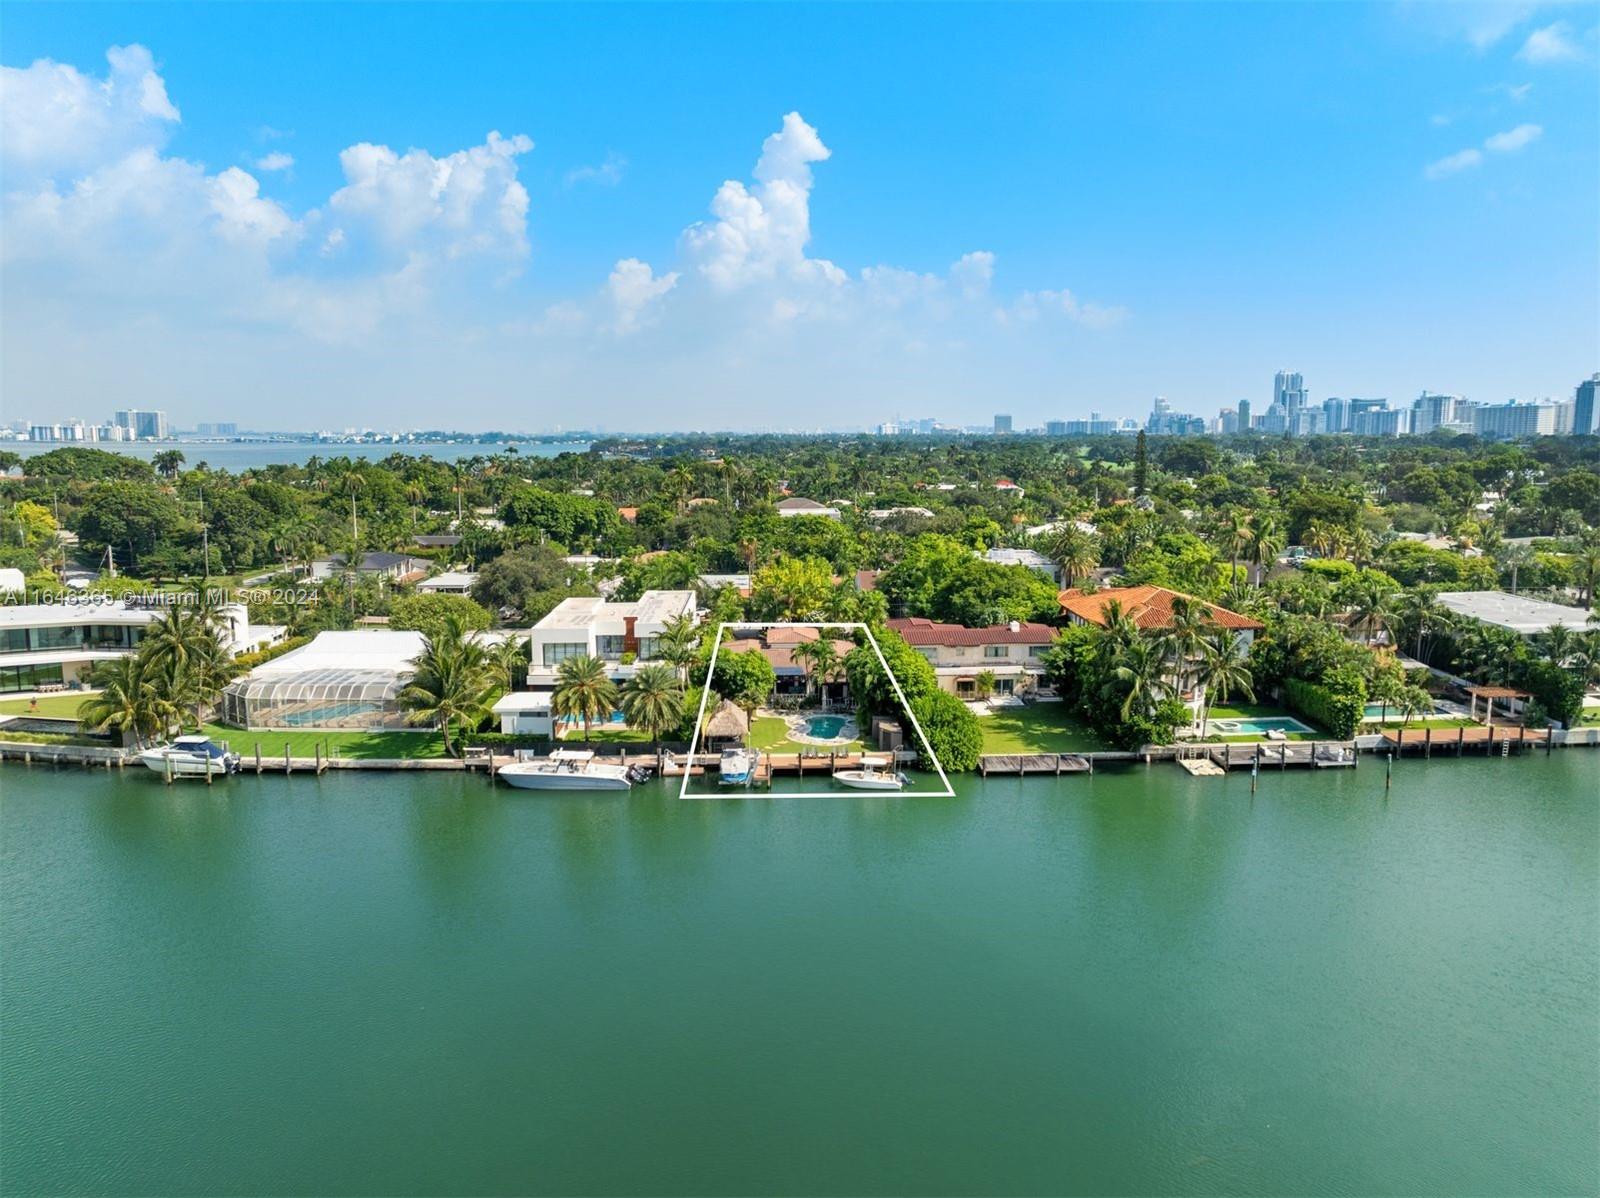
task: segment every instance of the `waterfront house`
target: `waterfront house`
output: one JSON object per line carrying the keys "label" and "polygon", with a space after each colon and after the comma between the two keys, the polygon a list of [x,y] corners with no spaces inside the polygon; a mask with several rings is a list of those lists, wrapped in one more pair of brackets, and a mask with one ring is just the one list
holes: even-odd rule
{"label": "waterfront house", "polygon": [[621,684],[632,677],[638,664],[656,659],[656,641],[670,620],[696,614],[696,594],[688,590],[649,590],[635,602],[613,602],[597,597],[566,598],[530,629],[531,662],[525,689],[504,695],[492,710],[501,718],[502,732],[552,735],[555,725],[550,705],[561,661],[586,655],[603,661],[611,681]]}
{"label": "waterfront house", "polygon": [[1131,619],[1141,631],[1161,631],[1172,627],[1174,600],[1185,599],[1204,608],[1219,627],[1235,632],[1243,647],[1247,647],[1264,625],[1258,620],[1170,589],[1152,585],[1109,587],[1089,592],[1074,588],[1061,591],[1059,601],[1067,621],[1072,624],[1091,624],[1103,627],[1107,624],[1105,609],[1111,603],[1119,604],[1123,613]]}
{"label": "waterfront house", "polygon": [[940,688],[964,698],[978,698],[978,676],[986,672],[994,676],[994,692],[1001,694],[1025,694],[1038,688],[1045,676],[1043,653],[1053,642],[1057,630],[1041,623],[1017,622],[975,628],[914,617],[887,620],[887,626],[931,662]]}
{"label": "waterfront house", "polygon": [[[63,603],[0,606],[0,693],[59,689],[85,686],[96,664],[135,652],[148,627],[162,617],[167,609],[162,603],[134,599],[112,601],[97,595],[78,595]],[[235,654],[259,648],[263,636],[252,628],[245,605],[228,603],[221,610],[223,643]]]}
{"label": "waterfront house", "polygon": [[1478,622],[1514,632],[1523,637],[1536,635],[1558,625],[1575,632],[1586,631],[1589,612],[1583,608],[1542,601],[1498,591],[1450,591],[1437,593],[1436,599],[1440,606],[1456,614]]}
{"label": "waterfront house", "polygon": [[[767,658],[776,674],[776,683],[771,697],[773,701],[787,700],[791,707],[815,691],[824,706],[845,705],[850,697],[842,666],[835,677],[825,680],[811,678],[811,666],[805,660],[804,651],[797,657],[794,650],[802,644],[822,640],[823,630],[816,627],[791,625],[758,629],[735,629],[732,641],[722,647],[721,652],[759,651]],[[829,638],[840,661],[856,647],[853,639],[830,632]]]}

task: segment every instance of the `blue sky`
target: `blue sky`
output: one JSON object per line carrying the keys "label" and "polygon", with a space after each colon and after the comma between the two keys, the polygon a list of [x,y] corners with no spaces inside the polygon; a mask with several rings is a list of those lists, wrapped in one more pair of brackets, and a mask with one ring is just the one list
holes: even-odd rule
{"label": "blue sky", "polygon": [[4,283],[4,416],[96,417],[126,401],[165,407],[181,421],[236,418],[247,425],[678,428],[863,426],[901,413],[976,423],[1009,410],[1021,425],[1087,413],[1142,415],[1156,393],[1206,416],[1244,396],[1260,402],[1280,366],[1302,370],[1314,397],[1452,391],[1483,399],[1563,395],[1600,365],[1596,6],[1297,5],[561,7],[31,5],[5,6]]}

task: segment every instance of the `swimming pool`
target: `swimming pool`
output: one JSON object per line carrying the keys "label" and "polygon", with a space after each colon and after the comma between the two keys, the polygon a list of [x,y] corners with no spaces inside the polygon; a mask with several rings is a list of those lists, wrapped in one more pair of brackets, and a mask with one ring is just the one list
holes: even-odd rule
{"label": "swimming pool", "polygon": [[1281,731],[1287,733],[1312,733],[1315,729],[1292,717],[1254,717],[1256,718],[1212,720],[1210,726],[1210,730],[1227,735],[1260,735],[1272,731]]}
{"label": "swimming pool", "polygon": [[343,702],[326,704],[304,710],[287,713],[281,719],[282,724],[293,727],[305,727],[314,726],[355,715],[371,713],[378,710],[377,705],[365,702]]}
{"label": "swimming pool", "polygon": [[[1386,709],[1383,703],[1367,703],[1364,709],[1364,717],[1369,720],[1380,721],[1387,719],[1400,720],[1404,717],[1396,705],[1390,703]],[[1435,702],[1428,711],[1415,718],[1430,718],[1445,717],[1455,714],[1449,709]]]}
{"label": "swimming pool", "polygon": [[834,715],[820,715],[808,717],[804,723],[808,734],[819,739],[832,739],[837,738],[848,721],[846,717]]}

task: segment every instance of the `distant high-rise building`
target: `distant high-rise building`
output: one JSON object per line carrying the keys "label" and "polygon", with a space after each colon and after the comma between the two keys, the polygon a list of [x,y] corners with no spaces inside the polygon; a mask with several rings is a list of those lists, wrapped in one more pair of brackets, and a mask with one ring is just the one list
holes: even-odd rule
{"label": "distant high-rise building", "polygon": [[127,431],[129,439],[165,439],[168,435],[167,417],[163,411],[139,410],[130,409],[117,411],[114,415],[114,425]]}
{"label": "distant high-rise building", "polygon": [[1053,436],[1063,436],[1067,435],[1067,422],[1059,420],[1046,421],[1045,429],[1046,435]]}
{"label": "distant high-rise building", "polygon": [[1286,415],[1305,406],[1306,400],[1306,392],[1301,374],[1297,372],[1280,371],[1274,377],[1274,404],[1284,407]]}
{"label": "distant high-rise building", "polygon": [[1415,435],[1425,435],[1438,427],[1455,423],[1457,419],[1457,409],[1461,397],[1444,394],[1430,394],[1425,392],[1412,402],[1411,432]]}
{"label": "distant high-rise building", "polygon": [[1224,408],[1219,412],[1218,423],[1218,430],[1223,436],[1239,432],[1239,414],[1236,408]]}
{"label": "distant high-rise building", "polygon": [[1331,397],[1322,402],[1324,431],[1330,433],[1341,433],[1350,431],[1350,401],[1342,398]]}
{"label": "distant high-rise building", "polygon": [[1557,414],[1554,405],[1546,403],[1521,403],[1510,401],[1503,404],[1479,404],[1473,410],[1474,431],[1479,437],[1494,438],[1518,438],[1555,434]]}
{"label": "distant high-rise building", "polygon": [[1249,399],[1241,399],[1237,405],[1238,423],[1240,431],[1249,431],[1252,427],[1251,405]]}
{"label": "distant high-rise building", "polygon": [[997,434],[1004,434],[1012,432],[1012,417],[1008,414],[996,414],[993,419],[993,432]]}
{"label": "distant high-rise building", "polygon": [[1573,434],[1578,435],[1600,434],[1600,389],[1600,372],[1578,385],[1575,394],[1573,424]]}
{"label": "distant high-rise building", "polygon": [[1357,435],[1370,436],[1400,436],[1410,433],[1411,410],[1406,408],[1388,409],[1387,400],[1352,400],[1351,432]]}

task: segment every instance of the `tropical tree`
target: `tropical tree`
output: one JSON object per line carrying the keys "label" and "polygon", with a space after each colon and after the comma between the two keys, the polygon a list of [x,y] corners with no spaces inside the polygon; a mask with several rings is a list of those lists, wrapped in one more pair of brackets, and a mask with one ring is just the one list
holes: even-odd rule
{"label": "tropical tree", "polygon": [[152,457],[152,466],[162,477],[170,480],[176,477],[185,461],[185,456],[181,451],[174,449],[160,451]]}
{"label": "tropical tree", "polygon": [[1069,522],[1048,542],[1046,554],[1061,572],[1064,587],[1072,587],[1077,580],[1088,575],[1099,566],[1100,550],[1097,538]]}
{"label": "tropical tree", "polygon": [[997,680],[995,673],[991,670],[983,670],[978,673],[974,679],[974,689],[977,696],[980,700],[986,700],[992,696],[996,688]]}
{"label": "tropical tree", "polygon": [[558,717],[582,720],[586,740],[590,736],[592,722],[606,720],[617,707],[618,689],[607,675],[604,662],[587,654],[564,659],[557,667],[557,680],[552,692],[552,709]]}
{"label": "tropical tree", "polygon": [[1350,618],[1352,627],[1364,630],[1366,642],[1370,643],[1387,628],[1394,612],[1393,600],[1396,589],[1391,581],[1374,572],[1360,578],[1354,582],[1350,600]]}
{"label": "tropical tree", "polygon": [[1209,717],[1213,704],[1219,700],[1226,702],[1231,694],[1238,693],[1253,701],[1255,693],[1247,652],[1237,635],[1219,628],[1204,640],[1195,682],[1204,692],[1201,726],[1201,739],[1207,735]]}
{"label": "tropical tree", "polygon": [[1562,624],[1554,624],[1534,638],[1534,644],[1547,660],[1558,666],[1564,666],[1578,649],[1578,634]]}
{"label": "tropical tree", "polygon": [[1394,702],[1396,709],[1402,716],[1402,728],[1409,724],[1411,719],[1431,712],[1433,704],[1431,695],[1421,686],[1407,685],[1399,688],[1394,694]]}
{"label": "tropical tree", "polygon": [[1230,557],[1230,585],[1237,585],[1240,555],[1248,550],[1251,542],[1251,527],[1249,514],[1234,508],[1227,511],[1223,518],[1222,527],[1222,539]]}
{"label": "tropical tree", "polygon": [[1287,544],[1287,537],[1271,513],[1261,513],[1249,529],[1248,552],[1256,570],[1255,585],[1260,586],[1269,568]]}
{"label": "tropical tree", "polygon": [[681,672],[696,658],[700,642],[700,631],[692,614],[683,614],[666,619],[656,638],[656,655]]}
{"label": "tropical tree", "polygon": [[1204,603],[1185,596],[1178,596],[1173,599],[1171,623],[1160,638],[1166,650],[1171,655],[1171,670],[1177,682],[1177,689],[1181,693],[1189,689],[1188,684],[1194,661],[1200,654],[1213,623],[1209,610]]}
{"label": "tropical tree", "polygon": [[531,641],[518,634],[512,634],[491,648],[488,654],[493,665],[500,685],[507,690],[514,689],[525,676],[531,660]]}
{"label": "tropical tree", "polygon": [[1427,662],[1431,654],[1433,634],[1450,627],[1452,615],[1437,601],[1435,588],[1422,586],[1407,591],[1400,596],[1394,606],[1395,626],[1412,640],[1413,656],[1419,661]]}
{"label": "tropical tree", "polygon": [[147,661],[141,654],[131,654],[98,663],[91,675],[91,685],[99,689],[98,693],[84,700],[77,712],[80,723],[89,731],[98,732],[110,730],[132,737],[136,746],[143,749],[146,740],[170,724],[172,712],[147,675]]}
{"label": "tropical tree", "polygon": [[1155,638],[1137,637],[1116,655],[1113,676],[1127,688],[1120,709],[1122,717],[1126,722],[1135,712],[1143,713],[1153,707],[1159,694],[1164,688],[1167,658],[1165,648]]}
{"label": "tropical tree", "polygon": [[665,732],[680,725],[684,716],[685,690],[683,682],[676,669],[666,664],[647,664],[640,667],[621,690],[621,708],[630,726],[647,731],[652,741],[659,741]]}
{"label": "tropical tree", "polygon": [[469,731],[482,722],[488,715],[499,688],[496,667],[485,647],[458,618],[451,617],[435,632],[424,637],[424,648],[412,662],[412,673],[398,697],[409,724],[433,724],[441,728],[446,754],[455,756],[451,730]]}
{"label": "tropical tree", "polygon": [[822,686],[835,677],[844,663],[830,636],[822,636],[815,640],[800,643],[794,646],[791,654],[807,669],[808,680]]}

